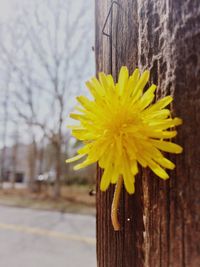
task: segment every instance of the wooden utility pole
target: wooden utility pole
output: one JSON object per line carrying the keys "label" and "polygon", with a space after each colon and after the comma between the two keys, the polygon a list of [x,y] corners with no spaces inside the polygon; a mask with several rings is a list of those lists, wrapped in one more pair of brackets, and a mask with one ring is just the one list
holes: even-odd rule
{"label": "wooden utility pole", "polygon": [[159,0],[120,0],[116,1],[106,0],[96,0],[96,66],[97,72],[102,71],[110,73],[116,78],[121,65],[126,65],[131,72],[137,66],[142,70],[149,69],[151,73],[151,82],[158,84],[157,98],[169,94],[175,98],[171,108],[174,116],[182,117],[184,124],[179,128],[179,132],[176,142],[183,146],[184,150],[183,155],[171,156],[171,160],[176,163],[176,169],[170,173],[170,180],[164,182],[147,169],[140,171],[136,178],[136,193],[130,197],[124,190],[121,197],[121,203],[119,214],[122,230],[115,233],[111,224],[110,211],[114,188],[110,187],[106,193],[99,192],[99,184],[102,171],[98,168],[97,177],[97,257],[98,267],[200,267],[200,155],[200,63],[200,2],[192,0],[163,1]]}

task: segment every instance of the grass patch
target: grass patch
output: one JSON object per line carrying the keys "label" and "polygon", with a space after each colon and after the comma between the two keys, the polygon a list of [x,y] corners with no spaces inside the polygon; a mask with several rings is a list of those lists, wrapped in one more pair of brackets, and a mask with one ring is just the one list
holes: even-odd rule
{"label": "grass patch", "polygon": [[51,187],[42,189],[40,193],[30,193],[28,189],[24,188],[16,189],[6,189],[0,190],[0,204],[5,205],[30,208],[36,209],[51,210],[69,213],[90,214],[95,215],[95,196],[89,196],[90,187],[85,185],[83,186],[71,185],[73,186],[63,186],[61,189],[61,197],[56,199],[52,198],[51,193],[52,189]]}

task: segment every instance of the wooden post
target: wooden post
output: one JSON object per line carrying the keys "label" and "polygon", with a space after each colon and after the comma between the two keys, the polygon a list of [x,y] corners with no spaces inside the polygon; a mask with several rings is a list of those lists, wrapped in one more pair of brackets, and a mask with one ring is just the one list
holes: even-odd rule
{"label": "wooden post", "polygon": [[[151,81],[158,85],[157,98],[169,94],[174,95],[174,101],[171,107],[174,116],[180,116],[184,122],[183,126],[179,128],[179,134],[176,141],[184,147],[184,154],[170,157],[176,164],[176,169],[170,173],[170,180],[164,181],[155,176],[148,170],[142,170],[136,179],[136,192],[132,197],[123,191],[119,213],[122,230],[118,232],[114,232],[111,224],[110,211],[114,187],[112,187],[105,193],[100,192],[99,185],[102,172],[98,167],[97,176],[97,257],[98,267],[198,267],[200,263],[199,235],[200,223],[200,214],[199,210],[200,198],[200,116],[200,13],[200,2],[192,0],[177,1],[147,0],[142,1],[136,0],[119,0],[117,5],[110,0],[96,0],[96,66],[97,72],[102,71],[113,74],[116,79],[119,70],[122,65],[126,65],[131,72],[137,65],[141,70],[150,69],[151,73]],[[108,36],[102,33],[103,26],[112,4],[112,7],[104,31]]]}

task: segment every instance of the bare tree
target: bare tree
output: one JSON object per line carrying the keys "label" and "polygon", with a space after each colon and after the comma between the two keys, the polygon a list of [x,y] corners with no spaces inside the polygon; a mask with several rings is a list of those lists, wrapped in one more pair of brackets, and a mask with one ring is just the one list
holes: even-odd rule
{"label": "bare tree", "polygon": [[[18,116],[23,119],[24,123],[28,126],[33,146],[32,155],[36,156],[36,140],[39,135],[45,136],[53,146],[56,154],[55,167],[54,165],[56,175],[55,179],[54,196],[57,197],[60,195],[60,186],[62,170],[62,161],[61,157],[64,139],[63,134],[64,124],[66,116],[66,109],[70,109],[70,97],[77,92],[80,79],[86,76],[88,70],[85,66],[91,49],[88,45],[88,39],[90,38],[91,32],[89,28],[87,12],[89,3],[81,2],[80,7],[75,9],[72,2],[63,0],[55,1],[47,0],[37,4],[34,4],[32,8],[24,8],[17,21],[17,25],[20,29],[21,46],[16,58],[10,55],[9,51],[3,45],[3,51],[7,55],[8,63],[12,65],[15,73],[14,78],[15,89],[13,93],[15,97],[15,106]],[[15,31],[15,25],[10,30],[11,32]],[[35,173],[31,175],[35,176]]]}
{"label": "bare tree", "polygon": [[2,117],[2,131],[3,129],[2,136],[2,141],[3,145],[2,149],[0,167],[0,189],[4,188],[3,187],[3,183],[5,176],[5,169],[6,151],[6,145],[7,133],[9,114],[8,110],[9,106],[9,93],[10,95],[9,89],[10,77],[10,73],[8,72],[5,79],[4,88],[3,92],[4,92],[2,107],[3,112]]}
{"label": "bare tree", "polygon": [[14,142],[13,146],[12,147],[12,153],[11,164],[12,164],[11,168],[10,179],[12,186],[13,190],[15,188],[16,176],[17,171],[18,155],[19,138],[18,123],[15,123],[15,125],[12,138],[13,138]]}

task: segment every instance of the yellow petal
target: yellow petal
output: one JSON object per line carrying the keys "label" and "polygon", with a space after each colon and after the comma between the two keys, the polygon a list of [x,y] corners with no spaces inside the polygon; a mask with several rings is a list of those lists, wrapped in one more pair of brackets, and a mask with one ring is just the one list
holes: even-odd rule
{"label": "yellow petal", "polygon": [[152,160],[148,159],[148,165],[153,172],[161,178],[164,179],[164,180],[169,178],[169,176],[164,169],[163,169],[157,164]]}
{"label": "yellow petal", "polygon": [[118,83],[119,89],[119,93],[121,96],[126,87],[128,81],[128,77],[129,75],[127,67],[123,66],[122,66],[119,73]]}
{"label": "yellow petal", "polygon": [[[126,190],[129,194],[134,194],[135,190],[134,182],[130,182],[129,178],[127,176],[123,176],[124,183]],[[132,178],[134,181],[134,176]]]}
{"label": "yellow petal", "polygon": [[113,169],[111,176],[111,182],[112,184],[116,184],[120,174],[119,170],[117,166],[114,166]]}
{"label": "yellow petal", "polygon": [[156,140],[151,140],[151,143],[156,147],[163,151],[171,153],[175,153],[177,154],[182,153],[183,150],[181,146],[171,142]]}
{"label": "yellow petal", "polygon": [[77,151],[78,153],[79,154],[88,154],[89,150],[91,149],[92,145],[90,142],[89,144],[87,144],[81,148],[77,150],[79,151]]}
{"label": "yellow petal", "polygon": [[130,159],[136,159],[137,148],[136,147],[134,143],[134,141],[133,141],[129,140],[131,141],[125,143],[127,148],[127,152],[129,156]]}
{"label": "yellow petal", "polygon": [[93,96],[95,99],[99,97],[100,95],[98,91],[93,84],[89,81],[88,82],[87,80],[86,85],[90,92]]}
{"label": "yellow petal", "polygon": [[80,154],[82,155],[77,155],[73,157],[68,159],[64,162],[69,163],[76,161],[80,159],[84,156],[86,155],[84,154]]}
{"label": "yellow petal", "polygon": [[154,93],[154,92],[156,89],[156,85],[153,84],[144,94],[139,101],[139,106],[140,110],[142,110],[146,108],[153,100],[155,96]]}
{"label": "yellow petal", "polygon": [[147,132],[148,136],[153,138],[168,139],[175,137],[177,135],[177,131],[152,131],[150,132],[151,131]]}
{"label": "yellow petal", "polygon": [[146,70],[141,76],[135,88],[131,97],[132,97],[132,103],[134,103],[141,95],[145,86],[147,83],[149,79],[150,74],[149,71]]}
{"label": "yellow petal", "polygon": [[146,144],[144,144],[144,149],[143,147],[144,152],[143,154],[144,160],[145,158],[148,164],[150,162],[147,160],[151,160],[155,161],[161,165],[162,167],[170,169],[174,169],[175,167],[175,165],[169,160],[165,158],[159,150],[152,145],[148,143]]}
{"label": "yellow petal", "polygon": [[143,119],[147,122],[151,120],[157,120],[166,119],[170,114],[170,110],[168,109],[164,109],[156,111],[148,111],[148,108],[142,111],[142,113]]}
{"label": "yellow petal", "polygon": [[145,168],[146,166],[147,168],[147,162],[146,161],[140,153],[141,152],[137,152],[137,160],[141,166]]}
{"label": "yellow petal", "polygon": [[162,167],[173,170],[175,168],[175,164],[169,160],[163,157],[161,158],[155,158],[154,160],[159,163]]}
{"label": "yellow petal", "polygon": [[101,179],[100,186],[101,191],[106,191],[110,184],[111,180],[112,172],[111,173],[112,168],[110,164],[109,167],[105,169]]}
{"label": "yellow petal", "polygon": [[79,170],[80,169],[88,166],[94,163],[95,161],[90,160],[87,158],[86,160],[79,164],[76,165],[76,167],[75,165],[73,169],[75,170]]}
{"label": "yellow petal", "polygon": [[104,169],[110,164],[113,163],[114,159],[114,155],[115,151],[113,148],[113,147],[109,142],[109,141],[102,147],[98,149],[102,149],[101,156],[101,157],[98,162],[100,167]]}
{"label": "yellow petal", "polygon": [[[102,145],[100,141],[98,144],[98,140],[97,140],[90,149],[88,153],[89,157],[89,159],[90,157],[92,161],[98,161],[102,156],[103,158],[103,155],[105,152],[108,146],[108,144],[107,143],[103,144]],[[107,156],[107,155],[105,156],[104,154],[105,159]]]}
{"label": "yellow petal", "polygon": [[137,162],[136,160],[132,161],[131,162],[131,171],[133,175],[136,175],[138,173],[138,169]]}
{"label": "yellow petal", "polygon": [[109,86],[109,88],[113,88],[114,86],[114,81],[112,75],[108,75],[106,76]]}
{"label": "yellow petal", "polygon": [[74,113],[70,113],[70,118],[77,120],[87,120],[89,119],[85,116],[81,114]]}
{"label": "yellow petal", "polygon": [[134,176],[131,171],[131,167],[129,159],[127,154],[126,153],[125,151],[123,154],[123,168],[122,175],[123,173],[124,184],[126,189],[129,194],[133,194],[135,190],[134,184],[135,180],[134,181]]}
{"label": "yellow petal", "polygon": [[104,91],[107,91],[109,87],[109,83],[108,83],[106,75],[102,72],[101,72],[97,75],[99,75],[99,80],[104,89]]}
{"label": "yellow petal", "polygon": [[173,119],[167,119],[159,121],[160,120],[156,121],[156,120],[150,122],[149,125],[152,129],[158,129],[163,130],[167,129],[171,127],[177,126],[182,124],[182,120],[179,118],[175,118]]}
{"label": "yellow petal", "polygon": [[93,104],[87,97],[83,96],[78,96],[77,99],[78,102],[84,107],[89,110],[93,110],[94,106],[93,108]]}
{"label": "yellow petal", "polygon": [[99,95],[104,96],[105,94],[105,90],[101,84],[97,79],[98,78],[93,77],[95,78],[92,78],[90,82],[91,82],[91,83],[98,93]]}
{"label": "yellow petal", "polygon": [[159,100],[154,104],[150,107],[149,106],[148,111],[152,111],[150,112],[154,111],[159,110],[165,107],[174,100],[173,99],[171,96],[167,96]]}
{"label": "yellow petal", "polygon": [[98,138],[98,136],[95,136],[97,135],[91,132],[89,132],[85,129],[73,129],[72,132],[73,136],[80,140],[94,140]]}
{"label": "yellow petal", "polygon": [[137,84],[140,74],[139,69],[136,68],[133,73],[128,80],[127,86],[127,90],[125,92],[124,90],[122,101],[123,103],[127,101],[127,97],[128,99],[134,90]]}
{"label": "yellow petal", "polygon": [[134,85],[135,87],[136,85],[140,75],[140,72],[138,68],[136,68],[130,77],[129,81],[130,83],[129,85],[132,89]]}

